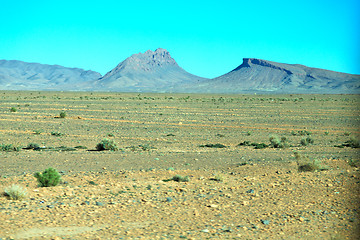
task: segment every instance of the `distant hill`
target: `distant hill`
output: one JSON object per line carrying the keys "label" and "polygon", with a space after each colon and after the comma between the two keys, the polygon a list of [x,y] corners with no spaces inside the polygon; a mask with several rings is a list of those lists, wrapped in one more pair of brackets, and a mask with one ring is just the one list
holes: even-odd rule
{"label": "distant hill", "polygon": [[208,79],[193,75],[187,72],[178,65],[167,50],[160,48],[154,51],[149,50],[144,53],[134,54],[120,63],[113,69],[103,76],[99,73],[76,68],[68,68],[56,65],[0,60],[0,90],[41,90],[76,91],[106,91],[129,92],[171,92],[194,93],[309,93],[332,94],[360,93],[360,75],[355,75],[308,67],[297,64],[286,64],[251,58],[244,58],[242,64],[228,73],[213,79]]}
{"label": "distant hill", "polygon": [[57,65],[51,65],[35,63],[30,63],[13,60],[8,61],[6,60],[0,60],[0,89],[5,90],[82,90],[74,88],[74,86],[81,83],[100,78],[102,74],[92,71],[87,71],[77,68],[68,68]]}
{"label": "distant hill", "polygon": [[182,85],[187,84],[196,84],[207,79],[190,74],[183,69],[182,69],[170,55],[170,54],[167,50],[159,48],[155,51],[148,50],[144,53],[135,54],[124,60],[113,69],[92,84],[93,88],[97,90],[103,90],[129,92],[182,92]]}
{"label": "distant hill", "polygon": [[355,75],[337,72],[316,68],[312,68],[297,64],[287,64],[274,62],[252,58],[244,58],[242,64],[228,73],[213,79],[205,81],[195,86],[188,86],[188,90],[194,92],[229,93],[253,92],[276,93],[360,93],[360,75]]}

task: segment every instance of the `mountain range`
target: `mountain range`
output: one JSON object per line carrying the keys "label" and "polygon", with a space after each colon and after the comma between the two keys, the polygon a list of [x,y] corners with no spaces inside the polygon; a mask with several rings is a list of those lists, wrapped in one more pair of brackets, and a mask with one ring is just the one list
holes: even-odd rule
{"label": "mountain range", "polygon": [[106,91],[129,92],[172,92],[195,93],[337,93],[360,93],[360,75],[342,73],[295,64],[287,64],[252,58],[244,58],[242,64],[228,73],[213,79],[204,78],[188,73],[178,65],[167,50],[160,48],[154,51],[149,50],[144,53],[134,54],[120,63],[113,69],[103,76],[98,72],[76,68],[68,68],[57,65],[50,65],[35,63],[29,63],[13,60],[0,60],[0,90],[45,90],[68,91]]}

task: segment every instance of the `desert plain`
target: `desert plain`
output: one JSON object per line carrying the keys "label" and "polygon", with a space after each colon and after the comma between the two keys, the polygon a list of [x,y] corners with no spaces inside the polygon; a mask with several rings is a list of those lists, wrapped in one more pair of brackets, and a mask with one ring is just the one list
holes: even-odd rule
{"label": "desert plain", "polygon": [[[265,95],[243,94],[232,95],[210,94],[170,94],[71,92],[0,91],[0,144],[17,146],[19,151],[0,151],[0,239],[285,239],[359,239],[359,150],[346,144],[351,139],[358,139],[360,132],[359,95]],[[39,187],[34,172],[41,172],[50,167],[58,170],[62,179],[59,185],[52,187]],[[23,200],[10,200],[4,193],[4,189],[13,184],[20,185],[26,189],[27,195]],[[118,151],[96,151],[96,145],[104,139],[114,140],[118,147]],[[258,149],[252,143],[269,145],[271,135],[287,142],[283,149],[270,146]],[[322,167],[314,171],[299,171],[299,164],[316,161]],[[188,182],[166,181],[176,175],[187,176]],[[38,144],[40,149],[25,149],[30,144]],[[300,162],[295,157],[295,151],[303,157]],[[67,113],[64,118],[59,117],[61,112]]]}

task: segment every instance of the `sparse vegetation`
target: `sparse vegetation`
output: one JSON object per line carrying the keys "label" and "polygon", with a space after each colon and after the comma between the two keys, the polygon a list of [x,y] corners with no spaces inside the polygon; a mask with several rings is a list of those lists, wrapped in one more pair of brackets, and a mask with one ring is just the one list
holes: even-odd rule
{"label": "sparse vegetation", "polygon": [[10,186],[5,188],[4,191],[4,195],[8,197],[11,200],[22,200],[26,198],[27,194],[27,193],[26,189],[18,185],[13,184],[13,185]]}
{"label": "sparse vegetation", "polygon": [[215,181],[219,182],[223,182],[224,180],[224,176],[221,174],[217,174],[212,178],[209,179]]}
{"label": "sparse vegetation", "polygon": [[327,168],[321,165],[321,163],[317,160],[311,160],[306,156],[304,156],[297,152],[294,153],[295,157],[296,161],[297,161],[298,169],[299,172],[309,172],[322,171],[327,170]]}
{"label": "sparse vegetation", "polygon": [[347,141],[344,143],[340,145],[336,145],[335,147],[343,148],[346,147],[356,148],[360,148],[360,139],[358,139],[354,137],[351,138]]}
{"label": "sparse vegetation", "polygon": [[77,146],[73,147],[76,149],[87,149],[87,147],[85,146],[83,146],[79,145],[81,146]]}
{"label": "sparse vegetation", "polygon": [[60,112],[59,117],[61,118],[65,118],[67,115],[65,111],[61,111],[63,112]]}
{"label": "sparse vegetation", "polygon": [[52,134],[50,135],[55,136],[60,136],[64,135],[60,132],[54,131],[50,133]]}
{"label": "sparse vegetation", "polygon": [[21,147],[13,145],[14,144],[0,144],[0,151],[9,152],[16,151],[20,151]]}
{"label": "sparse vegetation", "polygon": [[350,159],[349,161],[348,159],[348,164],[352,167],[354,167],[359,168],[360,166],[360,159],[355,159],[357,160]]}
{"label": "sparse vegetation", "polygon": [[252,143],[249,141],[245,141],[237,145],[240,146],[254,146],[254,149],[262,149],[268,147],[268,145],[264,143]]}
{"label": "sparse vegetation", "polygon": [[169,181],[184,182],[189,182],[190,180],[191,179],[187,176],[176,175],[172,177],[172,178],[164,180],[162,180],[166,182]]}
{"label": "sparse vegetation", "polygon": [[110,140],[105,138],[101,142],[96,145],[96,150],[99,151],[109,150],[112,151],[118,151],[119,149],[117,145],[114,140]]}
{"label": "sparse vegetation", "polygon": [[284,148],[289,147],[289,143],[288,145],[286,137],[281,137],[281,139],[276,135],[272,135],[274,136],[270,136],[269,140],[270,142],[270,146],[274,148]]}
{"label": "sparse vegetation", "polygon": [[226,148],[228,147],[222,144],[218,143],[216,144],[210,144],[200,145],[200,147],[217,148]]}
{"label": "sparse vegetation", "polygon": [[300,142],[301,145],[304,146],[308,146],[309,144],[313,144],[314,142],[314,141],[312,137],[308,137],[306,138],[302,138]]}
{"label": "sparse vegetation", "polygon": [[36,143],[29,143],[25,149],[31,149],[35,150],[40,148],[40,145]]}
{"label": "sparse vegetation", "polygon": [[313,134],[309,131],[305,130],[301,130],[296,132],[295,131],[291,131],[291,135],[296,136],[304,136]]}
{"label": "sparse vegetation", "polygon": [[56,169],[52,168],[47,168],[43,173],[37,172],[34,175],[34,176],[37,180],[39,184],[39,186],[43,187],[47,187],[56,186],[60,183],[61,179],[61,176]]}

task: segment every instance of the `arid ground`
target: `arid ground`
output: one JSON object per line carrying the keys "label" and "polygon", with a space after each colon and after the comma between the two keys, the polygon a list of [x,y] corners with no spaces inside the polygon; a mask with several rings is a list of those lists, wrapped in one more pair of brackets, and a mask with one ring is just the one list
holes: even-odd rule
{"label": "arid ground", "polygon": [[[359,239],[359,149],[348,144],[358,140],[360,117],[360,95],[231,95],[145,94],[62,92],[35,92],[1,91],[0,96],[0,144],[5,147],[12,143],[19,151],[0,151],[0,239]],[[39,187],[34,174],[51,167],[57,169],[62,176],[62,182],[56,187]],[[4,193],[4,189],[13,184],[20,185],[27,189],[27,197],[22,200],[10,200]],[[116,141],[119,151],[96,151],[96,145],[105,138]],[[299,165],[315,162],[321,166],[315,171],[299,171]],[[284,148],[270,145],[270,136],[283,138]],[[178,175],[190,177],[188,182],[162,181]],[[37,144],[41,149],[24,149],[30,144]],[[301,155],[300,161],[295,159],[295,151]],[[61,112],[67,113],[65,118],[60,117]]]}

